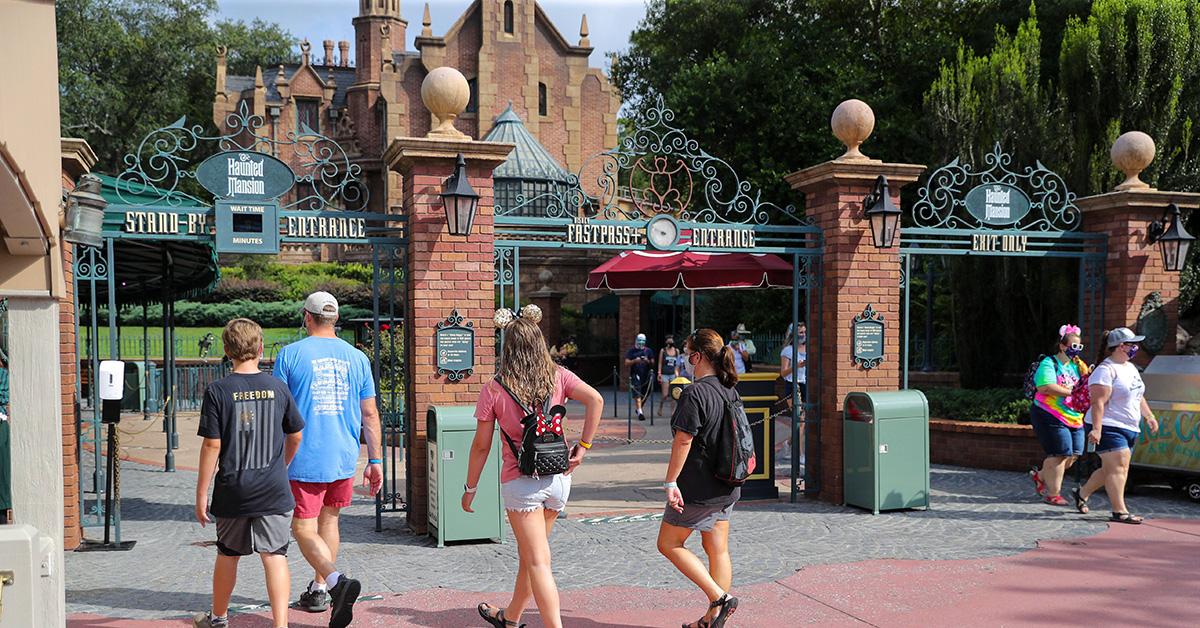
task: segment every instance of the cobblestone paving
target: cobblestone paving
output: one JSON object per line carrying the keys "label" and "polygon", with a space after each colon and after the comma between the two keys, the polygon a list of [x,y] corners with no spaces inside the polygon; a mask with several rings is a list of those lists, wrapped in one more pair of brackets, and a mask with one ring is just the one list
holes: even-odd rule
{"label": "cobblestone paving", "polygon": [[[1107,504],[1101,495],[1093,499],[1093,514],[1085,517],[1033,501],[1030,482],[1021,474],[938,467],[932,472],[933,509],[878,515],[806,500],[801,503],[742,503],[734,516],[731,540],[736,582],[743,584],[777,580],[807,566],[885,558],[918,559],[962,559],[1009,555],[1032,549],[1038,540],[1088,536],[1104,530]],[[71,553],[66,556],[68,612],[129,618],[168,618],[207,607],[215,531],[194,523],[191,502],[196,474],[184,471],[168,474],[141,465],[127,464],[123,470],[125,538],[137,540],[136,549],[122,553]],[[340,568],[363,581],[365,594],[443,587],[474,591],[503,591],[510,587],[517,563],[511,536],[505,544],[469,544],[437,549],[429,539],[408,533],[401,514],[385,518],[385,532],[375,534],[373,504],[356,495],[356,503],[343,513]],[[688,585],[654,549],[658,522],[645,516],[629,521],[591,523],[577,519],[559,520],[552,540],[555,573],[562,589],[614,585],[680,589]],[[1200,507],[1165,489],[1146,488],[1130,494],[1132,508],[1149,517],[1200,518]],[[244,558],[234,604],[258,605],[266,599],[258,560]],[[294,544],[290,555],[294,594],[312,577]],[[640,482],[623,489],[652,488],[653,482]]]}

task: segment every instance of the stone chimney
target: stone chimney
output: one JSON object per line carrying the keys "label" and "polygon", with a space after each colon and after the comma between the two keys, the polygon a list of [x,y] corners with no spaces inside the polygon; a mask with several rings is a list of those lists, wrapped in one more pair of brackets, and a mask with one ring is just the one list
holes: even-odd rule
{"label": "stone chimney", "polygon": [[349,67],[349,42],[345,40],[338,41],[339,56],[338,65],[342,67]]}
{"label": "stone chimney", "polygon": [[227,48],[222,45],[217,45],[217,63],[215,85],[215,94],[218,99],[222,101],[227,101],[227,84],[226,80],[227,68],[226,62],[227,52]]}
{"label": "stone chimney", "polygon": [[334,65],[334,59],[333,55],[334,41],[328,39],[323,41],[324,56],[323,63],[325,65],[330,66]]}

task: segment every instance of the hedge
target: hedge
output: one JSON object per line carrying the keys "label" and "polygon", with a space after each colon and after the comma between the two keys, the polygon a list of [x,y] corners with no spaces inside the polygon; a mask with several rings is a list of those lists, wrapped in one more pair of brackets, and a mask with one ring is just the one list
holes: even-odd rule
{"label": "hedge", "polygon": [[968,390],[953,388],[931,388],[922,390],[929,402],[930,416],[934,418],[995,423],[1017,423],[1027,419],[1030,403],[1024,396],[1022,389],[1010,388]]}
{"label": "hedge", "polygon": [[[175,303],[175,325],[179,327],[220,327],[233,318],[244,317],[253,320],[264,327],[299,327],[302,323],[301,312],[303,305],[301,300],[264,302],[242,299],[229,302],[215,303],[203,303],[188,301],[180,301]],[[120,325],[160,325],[162,321],[162,305],[147,306],[147,321],[143,322],[141,306],[121,310],[118,320]],[[371,318],[371,310],[353,306],[341,306],[340,319]]]}

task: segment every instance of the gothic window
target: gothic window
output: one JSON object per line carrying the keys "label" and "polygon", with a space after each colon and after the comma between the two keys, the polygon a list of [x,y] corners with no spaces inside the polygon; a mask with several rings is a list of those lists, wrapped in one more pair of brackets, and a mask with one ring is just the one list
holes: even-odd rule
{"label": "gothic window", "polygon": [[296,98],[297,124],[297,129],[298,133],[302,129],[304,125],[316,132],[320,132],[320,124],[319,117],[320,101],[316,99],[306,98]]}
{"label": "gothic window", "polygon": [[538,82],[538,112],[540,116],[548,116],[548,108],[547,87],[545,83]]}
{"label": "gothic window", "polygon": [[504,32],[508,34],[514,34],[514,6],[512,0],[506,0],[503,8]]}
{"label": "gothic window", "polygon": [[473,78],[468,80],[469,94],[469,100],[464,113],[478,113],[478,86],[477,79]]}

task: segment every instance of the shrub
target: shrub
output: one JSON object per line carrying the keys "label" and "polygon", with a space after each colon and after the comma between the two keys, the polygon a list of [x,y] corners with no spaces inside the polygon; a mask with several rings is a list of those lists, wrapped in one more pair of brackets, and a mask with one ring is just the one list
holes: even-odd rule
{"label": "shrub", "polygon": [[218,303],[242,300],[261,302],[270,302],[284,300],[284,292],[281,285],[271,280],[231,278],[223,277],[215,289],[211,292],[203,296],[200,300],[207,303]]}
{"label": "shrub", "polygon": [[[303,301],[286,301],[261,302],[246,300],[238,300],[224,303],[203,303],[188,301],[177,302],[175,308],[175,323],[177,327],[221,327],[231,318],[245,317],[255,321],[264,327],[299,327],[302,323],[301,312]],[[123,309],[118,322],[123,325],[143,325],[140,307]],[[351,306],[341,307],[340,316],[343,320],[372,316],[370,310]],[[148,323],[153,326],[161,324],[162,309],[160,305],[147,307]]]}
{"label": "shrub", "polygon": [[1017,423],[1028,415],[1030,401],[1024,397],[1022,389],[1014,388],[965,390],[967,389],[931,388],[922,391],[928,399],[931,417],[944,419],[998,423]]}

